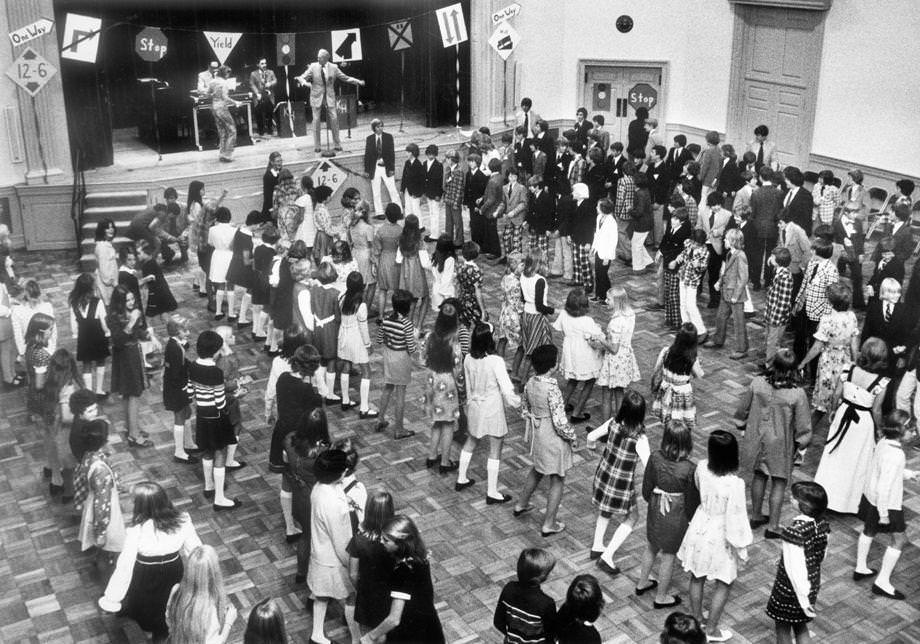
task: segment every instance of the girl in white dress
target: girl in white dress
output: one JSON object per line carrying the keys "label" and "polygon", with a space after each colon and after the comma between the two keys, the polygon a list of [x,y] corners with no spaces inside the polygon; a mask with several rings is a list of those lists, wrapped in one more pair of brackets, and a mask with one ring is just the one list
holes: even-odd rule
{"label": "girl in white dress", "polygon": [[432,311],[439,312],[441,303],[447,298],[452,298],[456,296],[455,274],[456,264],[454,245],[450,234],[445,233],[438,238],[434,253],[431,259],[431,269],[432,278],[430,302]]}
{"label": "girl in white dress", "polygon": [[[552,326],[556,330],[562,332],[564,337],[562,351],[561,369],[567,383],[563,393],[566,401],[566,411],[571,414],[569,420],[573,423],[580,423],[589,419],[591,415],[584,412],[585,405],[591,393],[602,364],[602,353],[591,344],[603,339],[604,333],[598,324],[587,314],[589,307],[587,296],[582,288],[575,288],[570,291],[566,300],[565,309],[561,312]],[[580,383],[582,386],[580,396],[574,395]]]}
{"label": "girl in white dress", "polygon": [[719,624],[731,586],[738,574],[738,560],[747,561],[747,547],[752,544],[753,538],[747,515],[744,481],[738,476],[739,454],[737,441],[733,434],[723,430],[716,430],[710,434],[708,444],[708,459],[700,462],[697,467],[695,477],[700,497],[700,503],[688,528],[677,554],[685,570],[691,573],[690,590],[690,612],[699,620],[703,619],[702,608],[704,587],[707,580],[713,580],[715,584],[707,625],[708,642],[724,642],[732,636],[731,631],[719,629]]}
{"label": "girl in white dress", "polygon": [[614,286],[607,292],[607,303],[610,309],[611,317],[606,330],[606,336],[594,343],[595,347],[604,352],[603,362],[598,377],[597,383],[602,389],[602,404],[603,418],[610,418],[618,410],[623,399],[625,388],[641,378],[636,358],[631,345],[635,324],[635,314],[626,291],[622,286]]}
{"label": "girl in white dress", "polygon": [[211,257],[208,277],[216,291],[216,299],[215,320],[223,320],[222,306],[226,296],[228,311],[231,316],[235,308],[235,292],[232,284],[227,284],[227,274],[233,255],[233,243],[237,228],[231,224],[231,214],[229,209],[223,206],[218,208],[215,214],[216,224],[208,231],[208,243],[213,249]]}
{"label": "girl in white dress", "polygon": [[351,409],[358,404],[350,400],[349,389],[350,370],[353,364],[361,371],[360,392],[360,412],[367,417],[376,417],[369,415],[370,374],[369,355],[371,344],[367,323],[368,311],[364,299],[365,284],[361,272],[353,271],[346,277],[346,289],[339,300],[341,315],[338,338],[337,355],[341,365],[340,383],[341,387],[341,405],[343,410]]}
{"label": "girl in white dress", "polygon": [[460,491],[474,484],[475,480],[467,478],[467,474],[474,450],[483,437],[489,436],[489,457],[487,461],[487,476],[488,486],[486,501],[488,505],[505,503],[511,500],[512,496],[498,491],[498,478],[503,440],[508,430],[505,414],[504,405],[517,408],[521,405],[520,397],[516,394],[503,359],[495,353],[495,345],[491,325],[479,322],[475,327],[472,334],[470,354],[464,359],[464,372],[467,396],[468,437],[460,453],[457,479],[455,490]]}

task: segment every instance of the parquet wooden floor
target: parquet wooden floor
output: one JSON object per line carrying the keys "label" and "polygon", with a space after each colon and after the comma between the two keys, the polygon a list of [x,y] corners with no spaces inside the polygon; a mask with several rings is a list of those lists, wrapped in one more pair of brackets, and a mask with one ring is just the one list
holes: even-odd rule
{"label": "parquet wooden floor", "polygon": [[[334,436],[354,438],[362,458],[358,475],[370,490],[384,485],[396,496],[398,509],[416,519],[431,552],[437,606],[449,642],[499,642],[490,620],[501,586],[514,576],[516,556],[526,546],[548,547],[559,561],[544,590],[561,602],[572,576],[586,571],[598,575],[608,603],[597,625],[607,643],[654,642],[667,612],[652,609],[650,596],[635,597],[633,589],[645,540],[645,505],[640,503],[641,521],[621,551],[623,574],[614,580],[598,570],[587,557],[594,524],[589,488],[598,455],[586,449],[582,436],[559,516],[569,526],[565,533],[544,540],[539,533],[539,513],[513,519],[510,506],[485,506],[485,451],[476,453],[470,473],[480,484],[456,494],[452,479],[424,468],[428,428],[419,402],[421,376],[407,395],[407,425],[419,435],[397,444],[352,413],[331,412]],[[27,421],[22,391],[0,394],[0,580],[0,642],[135,642],[144,636],[132,622],[100,613],[95,603],[105,584],[77,542],[77,521],[71,510],[51,501],[41,474],[43,451],[39,430]],[[171,415],[163,410],[158,389],[145,392],[140,421],[156,443],[156,449],[130,450],[118,433],[113,440],[114,462],[123,480],[122,506],[128,511],[130,485],[149,478],[163,484],[178,507],[191,513],[203,541],[218,549],[228,590],[241,615],[230,641],[240,642],[250,606],[265,596],[275,597],[283,606],[292,641],[306,642],[311,619],[304,607],[306,588],[294,584],[295,556],[284,538],[278,495],[280,476],[267,471],[269,431],[261,417],[261,401],[269,360],[245,333],[239,333],[237,351],[244,370],[254,381],[243,404],[245,432],[238,454],[251,465],[229,477],[228,490],[246,503],[238,512],[215,515],[202,497],[201,469],[172,463]],[[894,602],[870,595],[868,582],[857,585],[850,578],[859,522],[854,518],[834,518],[814,630],[816,643],[920,642],[920,555],[913,545],[906,547],[893,583],[908,595],[908,602]],[[759,644],[774,641],[773,626],[764,612],[781,547],[758,531],[749,561],[732,590],[723,625],[736,633],[733,642]],[[727,351],[700,351],[706,377],[694,383],[701,415],[693,458],[703,457],[707,432],[727,427],[739,393],[754,372],[753,359],[740,363],[727,359]],[[670,336],[661,314],[643,309],[655,299],[653,279],[629,275],[621,265],[615,279],[626,286],[640,312],[634,344],[644,379],[636,387],[645,394],[653,360]],[[38,280],[57,308],[62,346],[71,346],[64,299],[74,279],[74,258],[66,253],[16,254],[18,273]],[[510,412],[511,429],[501,472],[501,486],[515,495],[527,476],[529,462],[520,421]],[[192,297],[187,276],[174,270],[167,276],[181,307],[193,317],[195,333],[208,324],[201,300]],[[487,267],[485,293],[489,310],[498,315],[498,270]],[[344,642],[347,634],[339,611],[332,609],[326,623],[327,635]],[[920,514],[920,484],[905,485],[906,508]],[[815,444],[797,477],[812,476],[820,451]],[[114,400],[103,409],[119,431],[122,427],[121,406]],[[752,319],[748,325],[754,347],[762,341],[762,328]],[[554,280],[550,299],[560,304],[568,290]],[[687,576],[676,574],[676,590],[687,601]],[[653,447],[660,441],[661,426],[655,421],[648,426]],[[920,452],[910,451],[908,467],[920,470]],[[605,325],[607,313],[594,306],[591,313]],[[589,410],[596,420],[600,396],[594,395]],[[882,548],[876,544],[870,562],[878,565]],[[538,509],[545,503],[542,489],[535,499]],[[916,519],[909,527],[909,537],[917,536]],[[380,371],[379,354],[373,357],[375,374]],[[711,325],[714,312],[704,309],[704,316]],[[794,511],[788,504],[783,516],[790,519]]]}

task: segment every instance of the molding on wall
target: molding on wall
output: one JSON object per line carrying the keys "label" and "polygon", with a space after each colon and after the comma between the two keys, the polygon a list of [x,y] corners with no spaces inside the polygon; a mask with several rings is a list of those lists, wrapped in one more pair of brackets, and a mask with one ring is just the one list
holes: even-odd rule
{"label": "molding on wall", "polygon": [[775,7],[791,9],[820,10],[830,10],[833,0],[728,0],[730,4],[744,4],[768,7]]}
{"label": "molding on wall", "polygon": [[895,183],[899,180],[905,178],[910,179],[920,186],[920,177],[866,165],[851,161],[813,153],[809,157],[808,169],[814,170],[827,169],[831,170],[845,181],[847,172],[854,168],[858,168],[864,173],[864,185],[872,187],[876,185],[884,188],[890,192],[895,189]]}

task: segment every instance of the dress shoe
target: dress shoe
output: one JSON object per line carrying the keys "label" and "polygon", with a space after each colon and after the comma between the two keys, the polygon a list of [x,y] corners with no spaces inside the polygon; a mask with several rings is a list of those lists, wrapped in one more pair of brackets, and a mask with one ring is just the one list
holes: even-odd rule
{"label": "dress shoe", "polygon": [[502,504],[506,503],[512,500],[512,496],[508,494],[502,494],[501,498],[496,498],[486,495],[486,501],[487,505],[491,505]]}
{"label": "dress shoe", "polygon": [[682,603],[681,597],[674,595],[671,602],[661,602],[653,601],[653,607],[656,609],[660,609],[676,607]]}
{"label": "dress shoe", "polygon": [[518,517],[526,513],[530,512],[536,507],[529,503],[526,507],[519,509],[516,508],[512,510],[512,514],[514,517]]}
{"label": "dress shoe", "polygon": [[714,633],[707,633],[707,642],[725,642],[732,638],[733,635],[731,631],[727,629],[720,629]]}
{"label": "dress shoe", "polygon": [[458,482],[455,483],[455,491],[461,491],[475,484],[477,482],[473,479],[469,479],[464,483]]}
{"label": "dress shoe", "polygon": [[604,551],[602,550],[597,550],[591,549],[589,553],[589,559],[592,560],[598,560],[602,555]]}
{"label": "dress shoe", "polygon": [[252,326],[252,322],[240,322],[238,323],[237,324],[237,329],[239,330],[247,328]]}
{"label": "dress shoe", "polygon": [[286,535],[286,542],[289,543],[295,543],[300,540],[303,535],[303,533],[294,533],[296,534]]}
{"label": "dress shoe", "polygon": [[341,403],[341,398],[337,397],[325,397],[324,401],[326,405],[337,405]]}
{"label": "dress shoe", "polygon": [[658,587],[658,580],[649,580],[649,584],[643,588],[636,587],[634,591],[636,596],[641,596],[645,594],[645,593]]}
{"label": "dress shoe", "polygon": [[224,468],[228,471],[234,471],[239,470],[247,466],[247,461],[237,461],[237,465],[231,465],[227,464]]}
{"label": "dress shoe", "polygon": [[343,151],[343,148],[339,145],[334,146],[334,151]]}
{"label": "dress shoe", "polygon": [[389,422],[385,420],[379,420],[376,425],[375,427],[375,431],[377,432],[381,432],[389,426]]}
{"label": "dress shoe", "polygon": [[566,523],[557,521],[552,528],[548,530],[544,529],[541,529],[541,535],[545,538],[561,533],[566,530]]}
{"label": "dress shoe", "polygon": [[426,458],[425,463],[427,469],[431,469],[432,468],[439,462],[439,458],[435,457],[437,458]]}
{"label": "dress shoe", "polygon": [[424,237],[424,241],[428,243],[432,243],[437,242],[437,239],[434,238],[429,235],[427,235]]}
{"label": "dress shoe", "polygon": [[450,461],[449,465],[444,465],[442,464],[438,466],[439,473],[444,474],[448,472],[457,470],[459,466],[459,463],[455,461]]}
{"label": "dress shoe", "polygon": [[884,590],[875,584],[873,584],[872,589],[872,593],[876,595],[882,596],[890,599],[897,600],[902,600],[906,599],[905,594],[895,589],[892,594]]}
{"label": "dress shoe", "polygon": [[762,526],[766,525],[769,521],[769,519],[765,517],[749,520],[749,524],[751,529],[757,529]]}
{"label": "dress shoe", "polygon": [[781,532],[774,531],[767,528],[764,532],[764,537],[769,540],[781,539],[782,535]]}
{"label": "dress shoe", "polygon": [[347,411],[352,409],[358,406],[359,403],[354,401],[349,401],[351,402],[343,402],[341,403],[341,407],[342,411]]}
{"label": "dress shoe", "polygon": [[379,417],[379,412],[376,410],[369,410],[365,411],[359,411],[359,419],[370,419]]}
{"label": "dress shoe", "polygon": [[176,456],[173,457],[173,461],[180,464],[191,465],[197,464],[200,462],[198,458],[189,454],[186,458],[183,458]]}
{"label": "dress shoe", "polygon": [[232,499],[233,505],[228,506],[224,506],[215,504],[212,505],[214,511],[216,512],[227,511],[231,511],[239,508],[243,503],[237,499]]}
{"label": "dress shoe", "polygon": [[852,575],[852,579],[855,581],[860,581],[867,578],[875,576],[878,571],[870,569],[870,572],[866,573],[862,573],[855,570]]}
{"label": "dress shoe", "polygon": [[621,569],[617,566],[610,566],[607,562],[600,558],[598,558],[596,563],[597,567],[604,571],[613,576],[617,576],[621,573]]}

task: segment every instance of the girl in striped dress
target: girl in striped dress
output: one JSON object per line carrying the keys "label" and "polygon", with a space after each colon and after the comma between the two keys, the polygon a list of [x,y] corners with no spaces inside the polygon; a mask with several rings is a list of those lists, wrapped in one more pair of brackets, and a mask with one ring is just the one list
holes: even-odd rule
{"label": "girl in striped dress", "polygon": [[240,506],[241,501],[225,498],[225,482],[227,455],[227,446],[237,442],[227,411],[227,398],[223,372],[216,364],[215,359],[223,344],[223,339],[215,331],[206,330],[199,335],[196,345],[198,359],[188,366],[189,390],[196,407],[196,438],[198,446],[203,450],[202,462],[204,477],[205,498],[212,500],[214,511],[232,510]]}
{"label": "girl in striped dress", "polygon": [[[598,512],[590,557],[597,560],[598,567],[614,576],[620,573],[619,567],[615,565],[614,558],[617,551],[632,531],[638,519],[635,484],[636,465],[639,460],[645,468],[650,456],[650,449],[644,426],[646,402],[642,395],[633,390],[627,390],[616,416],[589,433],[587,437],[588,446],[593,449],[600,438],[607,434],[606,447],[596,469],[593,485],[593,502]],[[622,520],[609,542],[604,547],[604,537],[611,518],[615,513]]]}
{"label": "girl in striped dress", "polygon": [[541,250],[528,254],[524,259],[520,285],[524,302],[521,317],[521,339],[520,346],[523,352],[523,358],[516,376],[521,382],[525,381],[530,370],[530,356],[536,347],[546,344],[552,344],[552,336],[547,316],[555,313],[554,308],[547,305],[548,284],[542,273],[546,270],[545,255]]}
{"label": "girl in striped dress", "polygon": [[413,357],[417,350],[416,331],[409,317],[414,298],[410,292],[398,288],[393,295],[392,300],[393,311],[379,326],[377,342],[383,345],[383,381],[385,386],[379,407],[379,420],[376,426],[376,431],[382,431],[390,424],[385,418],[390,399],[395,393],[394,439],[402,439],[415,435],[414,431],[406,431],[403,426],[406,388],[411,381]]}
{"label": "girl in striped dress", "polygon": [[690,321],[681,325],[671,346],[662,349],[657,359],[652,378],[653,411],[657,413],[664,424],[672,420],[684,420],[692,430],[695,426],[696,409],[691,382],[692,377],[702,378],[704,373],[697,357],[698,336],[695,327]]}

